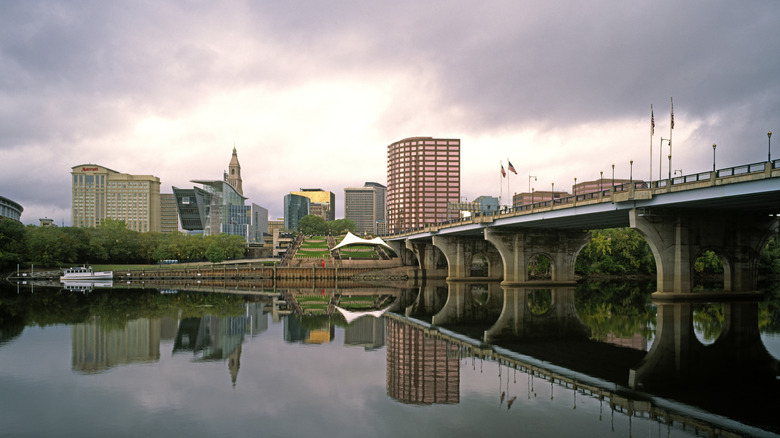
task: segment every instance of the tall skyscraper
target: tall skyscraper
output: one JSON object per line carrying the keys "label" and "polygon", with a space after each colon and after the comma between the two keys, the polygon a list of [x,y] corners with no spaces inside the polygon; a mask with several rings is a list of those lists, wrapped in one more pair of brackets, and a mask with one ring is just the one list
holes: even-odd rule
{"label": "tall skyscraper", "polygon": [[226,177],[226,181],[234,188],[239,195],[243,196],[242,182],[241,173],[241,167],[238,160],[237,155],[237,151],[235,147],[234,147],[229,165],[228,172]]}
{"label": "tall skyscraper", "polygon": [[325,191],[318,188],[301,188],[301,190],[296,192],[291,192],[291,194],[305,197],[310,200],[310,205],[309,214],[317,215],[328,221],[335,220],[335,194],[329,191]]}
{"label": "tall skyscraper", "polygon": [[160,231],[160,178],[150,175],[133,175],[121,173],[95,164],[83,164],[72,167],[72,227],[95,227],[107,218],[124,221],[129,229],[141,232]]}
{"label": "tall skyscraper", "polygon": [[428,224],[447,220],[447,202],[458,202],[460,198],[460,139],[441,139],[430,137],[412,137],[388,145],[387,160],[387,222],[388,232],[397,232],[424,226]]}
{"label": "tall skyscraper", "polygon": [[357,233],[364,234],[369,233],[374,234],[378,234],[377,227],[377,222],[384,222],[386,215],[386,186],[373,182],[366,182],[364,187],[348,188],[344,188],[345,196],[344,200],[345,206],[344,218],[354,221]]}

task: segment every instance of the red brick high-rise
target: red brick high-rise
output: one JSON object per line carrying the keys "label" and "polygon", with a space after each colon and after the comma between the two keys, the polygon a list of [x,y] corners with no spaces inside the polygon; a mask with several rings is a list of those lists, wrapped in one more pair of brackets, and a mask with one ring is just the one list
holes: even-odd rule
{"label": "red brick high-rise", "polygon": [[460,139],[444,139],[429,137],[413,137],[395,142],[388,146],[387,159],[387,220],[388,232],[393,233],[420,227],[429,224],[447,220],[447,203],[460,201]]}

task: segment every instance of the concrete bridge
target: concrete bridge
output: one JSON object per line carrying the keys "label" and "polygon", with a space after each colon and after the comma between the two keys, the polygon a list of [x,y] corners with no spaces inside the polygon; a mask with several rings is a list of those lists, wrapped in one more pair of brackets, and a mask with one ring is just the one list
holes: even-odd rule
{"label": "concrete bridge", "polygon": [[714,251],[724,266],[724,292],[744,292],[756,290],[757,270],[760,253],[770,237],[779,230],[777,214],[780,210],[780,160],[740,166],[653,182],[635,182],[610,187],[598,192],[581,194],[504,210],[491,215],[479,215],[466,219],[435,224],[384,237],[406,265],[418,265],[426,278],[445,278],[449,281],[502,280],[502,285],[527,286],[539,283],[529,276],[529,266],[539,256],[549,259],[552,277],[545,284],[552,286],[571,285],[575,280],[574,267],[577,254],[590,239],[590,230],[620,227],[633,227],[646,239],[655,259],[657,270],[657,294],[687,294],[692,292],[692,266],[697,257],[705,251]]}

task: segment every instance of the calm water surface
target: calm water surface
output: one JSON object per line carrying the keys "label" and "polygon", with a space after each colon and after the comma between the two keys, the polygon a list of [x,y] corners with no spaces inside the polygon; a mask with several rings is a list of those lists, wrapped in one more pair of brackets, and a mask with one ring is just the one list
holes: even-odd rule
{"label": "calm water surface", "polygon": [[[506,291],[495,285],[466,286],[456,290],[444,284],[422,289],[407,289],[394,294],[385,290],[285,290],[258,296],[127,288],[96,289],[86,294],[46,287],[4,286],[0,291],[0,436],[381,436],[605,436],[676,437],[721,434],[771,436],[778,431],[778,398],[763,400],[777,390],[777,382],[759,386],[742,373],[713,374],[706,386],[714,392],[733,394],[731,401],[711,406],[706,388],[639,392],[628,390],[628,374],[657,342],[659,315],[673,311],[651,304],[643,287],[587,286],[558,295],[553,291]],[[705,344],[715,344],[733,308],[716,305],[693,305],[691,312],[696,338]],[[780,357],[778,302],[760,303],[755,317],[763,346],[774,361]],[[517,298],[528,312],[521,327],[498,332],[490,344],[482,343],[484,332],[497,322],[507,297]],[[381,317],[364,316],[349,323],[340,313],[321,314],[337,292],[342,306],[357,311],[393,307]],[[441,318],[449,298],[466,296],[446,320]],[[576,320],[560,312],[568,306],[576,309]],[[559,314],[554,325],[541,316]],[[728,405],[750,405],[728,412]]]}

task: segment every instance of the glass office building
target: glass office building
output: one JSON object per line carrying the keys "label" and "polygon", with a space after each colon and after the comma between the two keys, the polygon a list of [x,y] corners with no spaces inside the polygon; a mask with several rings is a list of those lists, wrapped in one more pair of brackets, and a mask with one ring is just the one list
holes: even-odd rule
{"label": "glass office building", "polygon": [[292,194],[285,195],[284,200],[284,225],[287,230],[294,231],[298,231],[298,222],[301,218],[310,214],[310,206],[311,200],[307,197],[290,193]]}
{"label": "glass office building", "polygon": [[[263,224],[267,227],[267,210],[255,204],[245,205],[246,198],[239,194],[233,186],[226,181],[193,180],[193,182],[202,186],[189,189],[173,188],[182,228],[192,234],[215,235],[223,233],[230,235],[239,235],[244,237],[247,242],[261,242],[264,231]],[[253,213],[256,219],[253,221]]]}

